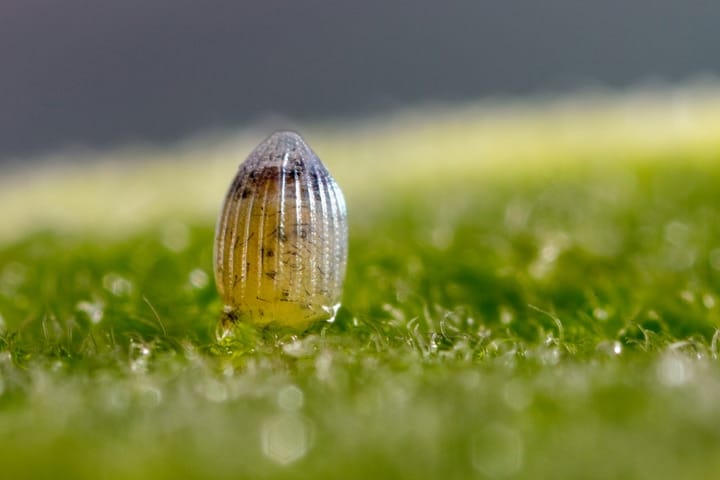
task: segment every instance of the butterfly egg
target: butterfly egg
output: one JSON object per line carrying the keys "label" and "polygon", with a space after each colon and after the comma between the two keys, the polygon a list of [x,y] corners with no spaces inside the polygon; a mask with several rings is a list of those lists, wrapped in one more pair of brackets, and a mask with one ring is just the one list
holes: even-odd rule
{"label": "butterfly egg", "polygon": [[225,306],[225,315],[221,325],[228,326],[235,322],[246,322],[263,325],[268,324],[303,328],[318,320],[333,321],[340,304],[347,259],[347,218],[345,202],[339,187],[318,157],[296,132],[282,131],[273,134],[256,147],[240,166],[227,194],[217,224],[215,240],[215,277],[220,296]]}

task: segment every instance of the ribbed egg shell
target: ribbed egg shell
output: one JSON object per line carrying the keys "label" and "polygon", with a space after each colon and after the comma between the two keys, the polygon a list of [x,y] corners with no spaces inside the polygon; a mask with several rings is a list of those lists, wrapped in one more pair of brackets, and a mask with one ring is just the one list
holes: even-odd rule
{"label": "ribbed egg shell", "polygon": [[215,243],[215,279],[221,297],[225,305],[226,319],[262,324],[275,324],[302,328],[317,320],[333,320],[340,304],[347,261],[348,241],[347,213],[344,198],[338,186],[318,157],[296,132],[281,131],[273,134],[254,149],[240,168],[226,196],[217,225]]}

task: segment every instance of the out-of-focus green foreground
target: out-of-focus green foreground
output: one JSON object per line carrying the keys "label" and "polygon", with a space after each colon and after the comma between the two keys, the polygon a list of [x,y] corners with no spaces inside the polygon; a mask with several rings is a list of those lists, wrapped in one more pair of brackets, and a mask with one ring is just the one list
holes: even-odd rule
{"label": "out-of-focus green foreground", "polygon": [[547,478],[652,478],[709,477],[720,468],[720,365],[717,360],[720,319],[720,93],[708,87],[600,98],[578,97],[531,105],[504,105],[412,112],[332,129],[319,127],[302,132],[346,192],[350,217],[350,259],[343,306],[334,324],[319,324],[306,333],[240,327],[234,340],[216,344],[213,333],[221,307],[212,282],[212,240],[215,216],[237,163],[267,132],[193,143],[168,150],[124,150],[99,155],[125,162],[61,165],[51,162],[32,172],[17,170],[2,176],[0,194],[0,478]]}

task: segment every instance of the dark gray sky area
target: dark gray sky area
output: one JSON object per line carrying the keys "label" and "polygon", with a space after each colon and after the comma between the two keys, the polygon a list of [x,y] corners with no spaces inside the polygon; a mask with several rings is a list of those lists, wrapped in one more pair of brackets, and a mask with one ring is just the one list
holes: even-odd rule
{"label": "dark gray sky area", "polygon": [[564,91],[589,85],[624,86],[653,77],[672,82],[698,74],[720,72],[720,3],[716,0],[490,0],[361,0],[1,0],[0,5],[0,159],[27,156],[73,145],[110,146],[136,141],[165,142],[212,128],[240,126],[269,114],[280,114],[299,119],[365,114],[426,101],[459,101],[492,96]]}

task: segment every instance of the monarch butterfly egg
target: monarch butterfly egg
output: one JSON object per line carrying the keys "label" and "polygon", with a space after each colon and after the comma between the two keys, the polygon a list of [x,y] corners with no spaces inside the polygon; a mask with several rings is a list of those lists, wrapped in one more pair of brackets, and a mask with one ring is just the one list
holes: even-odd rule
{"label": "monarch butterfly egg", "polygon": [[318,157],[296,132],[280,131],[271,135],[252,151],[245,162],[241,164],[226,196],[217,225],[215,240],[215,277],[220,296],[225,305],[225,315],[218,336],[223,337],[235,321],[263,324],[273,324],[301,328],[320,320],[332,321],[339,307],[347,260],[347,216],[344,198],[338,186]]}

